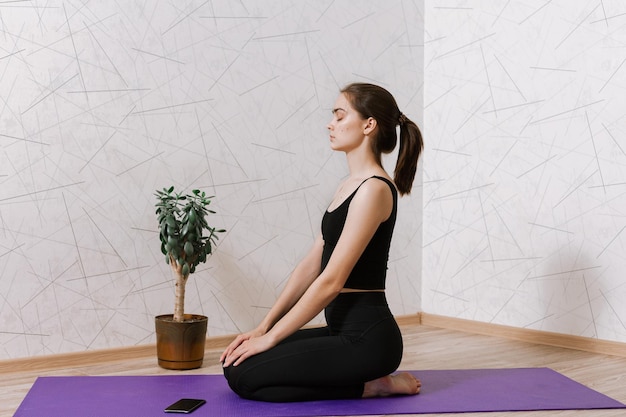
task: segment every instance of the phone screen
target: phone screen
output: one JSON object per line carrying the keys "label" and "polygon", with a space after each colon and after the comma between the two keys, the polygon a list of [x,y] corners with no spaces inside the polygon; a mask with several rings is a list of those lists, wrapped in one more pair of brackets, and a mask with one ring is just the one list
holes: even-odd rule
{"label": "phone screen", "polygon": [[169,413],[186,413],[184,414],[190,413],[202,405],[206,403],[206,401],[201,399],[181,399],[176,402],[170,405],[164,409],[164,412]]}

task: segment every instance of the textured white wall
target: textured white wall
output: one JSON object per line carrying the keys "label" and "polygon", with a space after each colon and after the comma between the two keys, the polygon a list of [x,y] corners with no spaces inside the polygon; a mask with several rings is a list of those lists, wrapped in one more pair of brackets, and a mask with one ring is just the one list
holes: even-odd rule
{"label": "textured white wall", "polygon": [[585,1],[581,0],[537,1],[425,1],[425,124],[428,149],[424,164],[423,311],[444,315],[616,341],[626,342],[626,167],[626,2],[615,0]]}
{"label": "textured white wall", "polygon": [[[186,311],[209,315],[209,335],[230,334],[253,327],[274,299],[288,274],[318,232],[320,218],[338,181],[346,174],[343,155],[330,152],[325,126],[339,88],[350,81],[372,81],[391,89],[404,113],[422,122],[423,20],[420,1],[228,1],[32,1],[0,4],[0,359],[150,343],[153,339],[153,317],[173,310],[173,287],[170,272],[159,251],[153,191],[173,184],[182,189],[200,188],[215,195],[213,225],[228,228],[215,255],[189,280]],[[395,314],[409,314],[420,310],[421,182],[419,178],[412,197],[403,199],[390,262],[389,297]]]}

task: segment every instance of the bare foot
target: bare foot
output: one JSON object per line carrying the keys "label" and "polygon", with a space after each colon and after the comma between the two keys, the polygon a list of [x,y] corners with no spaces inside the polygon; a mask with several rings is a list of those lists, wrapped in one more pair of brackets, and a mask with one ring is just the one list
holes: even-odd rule
{"label": "bare foot", "polygon": [[380,397],[396,395],[414,395],[420,393],[421,382],[408,372],[403,372],[395,375],[390,375],[373,380],[366,383],[363,394],[363,398],[376,397]]}

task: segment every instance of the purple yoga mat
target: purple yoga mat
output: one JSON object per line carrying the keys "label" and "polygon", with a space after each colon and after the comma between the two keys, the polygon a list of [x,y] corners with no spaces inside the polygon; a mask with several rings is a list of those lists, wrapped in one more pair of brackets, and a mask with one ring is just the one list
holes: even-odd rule
{"label": "purple yoga mat", "polygon": [[193,413],[194,417],[210,416],[217,417],[290,417],[446,413],[501,411],[590,409],[626,408],[623,404],[584,386],[548,368],[516,368],[512,369],[440,370],[409,371],[423,381],[420,395],[369,399],[320,401],[296,403],[264,403],[241,399],[231,391],[222,375],[109,376],[71,376],[38,378],[13,417],[55,417],[168,416],[162,411],[166,406],[181,398],[201,398],[208,402]]}

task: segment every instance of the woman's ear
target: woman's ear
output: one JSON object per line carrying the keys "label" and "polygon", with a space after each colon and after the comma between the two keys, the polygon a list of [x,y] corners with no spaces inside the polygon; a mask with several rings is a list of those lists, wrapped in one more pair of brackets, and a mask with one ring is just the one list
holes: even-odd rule
{"label": "woman's ear", "polygon": [[377,126],[377,121],[373,117],[369,117],[369,118],[365,120],[364,127],[364,133],[365,135],[369,135],[373,133]]}

